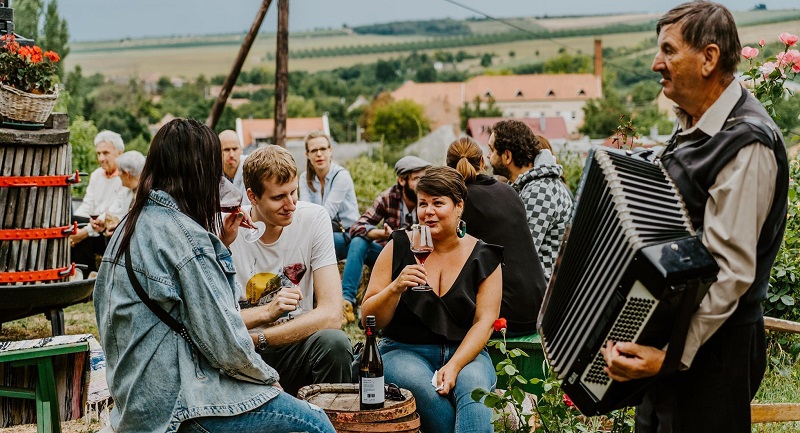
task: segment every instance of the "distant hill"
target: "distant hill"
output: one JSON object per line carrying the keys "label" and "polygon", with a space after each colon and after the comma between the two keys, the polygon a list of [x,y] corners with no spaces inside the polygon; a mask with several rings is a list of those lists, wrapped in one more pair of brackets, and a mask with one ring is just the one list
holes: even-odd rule
{"label": "distant hill", "polygon": [[360,34],[389,35],[414,35],[437,36],[445,36],[466,35],[471,34],[471,28],[463,21],[448,19],[441,19],[437,20],[411,21],[394,22],[353,27],[352,29],[355,33]]}

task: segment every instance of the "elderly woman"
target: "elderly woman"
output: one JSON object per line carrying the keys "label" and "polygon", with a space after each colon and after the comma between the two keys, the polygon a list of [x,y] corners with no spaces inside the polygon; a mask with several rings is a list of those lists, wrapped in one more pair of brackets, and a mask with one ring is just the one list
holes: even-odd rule
{"label": "elderly woman", "polygon": [[[450,167],[427,168],[416,188],[419,223],[429,226],[434,247],[424,266],[417,264],[410,250],[410,240],[407,231],[396,230],[376,261],[362,307],[363,317],[373,314],[385,337],[378,346],[384,361],[385,380],[410,390],[414,394],[424,431],[441,433],[458,432],[492,432],[491,411],[481,403],[473,401],[470,395],[475,388],[493,389],[496,383],[495,371],[485,347],[500,309],[502,282],[500,266],[503,259],[502,247],[487,244],[463,231],[461,221],[467,190],[461,175]],[[414,291],[408,289],[426,283],[433,288],[429,291]]]}
{"label": "elderly woman", "polygon": [[138,185],[140,176],[145,163],[145,157],[139,152],[134,150],[123,153],[117,160],[117,165],[121,182],[123,187],[118,193],[114,201],[105,213],[104,228],[104,234],[110,237],[113,233],[120,221],[128,212],[135,196],[135,192]]}
{"label": "elderly woman", "polygon": [[111,427],[117,432],[218,432],[247,431],[336,433],[324,412],[283,392],[278,384],[278,375],[255,351],[256,336],[249,334],[239,313],[233,263],[228,247],[235,239],[243,213],[230,214],[224,221],[220,221],[219,182],[223,175],[220,141],[214,131],[195,120],[175,119],[162,127],[153,139],[135,200],[128,216],[111,238],[98,275],[94,293],[95,311],[101,343],[106,353],[109,390],[115,403],[110,416]]}
{"label": "elderly woman", "polygon": [[305,140],[305,145],[307,161],[307,170],[301,174],[299,182],[300,200],[309,202],[323,206],[331,218],[334,236],[334,245],[337,259],[341,260],[347,257],[349,238],[349,229],[360,216],[353,181],[349,171],[332,161],[332,149],[330,139],[323,131],[317,131],[309,134]]}
{"label": "elderly woman", "polygon": [[536,332],[536,321],[546,288],[544,273],[534,244],[527,226],[527,214],[518,195],[511,186],[483,173],[485,164],[482,150],[471,138],[463,137],[455,141],[449,146],[446,158],[447,165],[457,170],[464,178],[467,188],[469,200],[465,204],[462,219],[466,224],[467,233],[488,243],[504,246],[505,259],[502,271],[503,283],[503,298],[500,312],[500,316],[507,319],[509,335],[531,334]]}

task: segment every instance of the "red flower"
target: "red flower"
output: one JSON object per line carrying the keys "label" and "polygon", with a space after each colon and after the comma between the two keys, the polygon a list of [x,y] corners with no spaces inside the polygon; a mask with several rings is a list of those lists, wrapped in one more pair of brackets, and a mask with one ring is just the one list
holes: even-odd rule
{"label": "red flower", "polygon": [[564,394],[563,397],[563,401],[566,406],[571,408],[575,406],[571,399],[570,398],[567,394]]}
{"label": "red flower", "polygon": [[44,56],[48,58],[51,62],[55,63],[59,61],[60,59],[59,55],[56,53],[52,51],[48,51],[44,53]]}
{"label": "red flower", "polygon": [[498,332],[502,330],[507,328],[507,322],[505,318],[500,318],[496,320],[495,321],[493,326],[495,331]]}

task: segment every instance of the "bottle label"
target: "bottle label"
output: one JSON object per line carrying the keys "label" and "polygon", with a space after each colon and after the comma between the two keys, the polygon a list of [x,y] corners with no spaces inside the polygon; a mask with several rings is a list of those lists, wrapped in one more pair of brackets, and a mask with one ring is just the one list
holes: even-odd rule
{"label": "bottle label", "polygon": [[361,403],[366,404],[373,404],[384,403],[385,396],[384,395],[384,376],[372,378],[360,378],[361,394]]}

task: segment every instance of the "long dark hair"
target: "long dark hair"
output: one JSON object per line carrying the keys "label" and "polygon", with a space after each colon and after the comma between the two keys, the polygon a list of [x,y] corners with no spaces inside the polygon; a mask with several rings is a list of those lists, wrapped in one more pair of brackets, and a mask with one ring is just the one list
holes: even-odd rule
{"label": "long dark hair", "polygon": [[208,231],[219,233],[221,229],[219,193],[219,184],[223,171],[220,140],[211,128],[193,119],[182,119],[178,118],[171,121],[162,127],[153,138],[137,189],[136,197],[131,210],[124,222],[124,234],[121,240],[115,258],[116,262],[128,246],[135,230],[137,222],[152,190],[162,190],[174,198],[180,211],[188,216]]}

